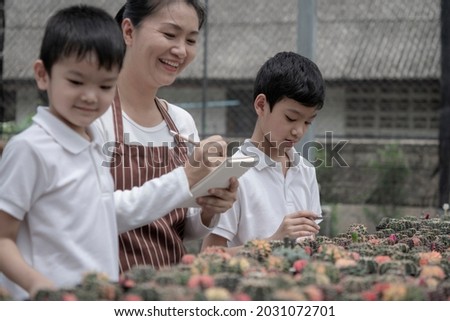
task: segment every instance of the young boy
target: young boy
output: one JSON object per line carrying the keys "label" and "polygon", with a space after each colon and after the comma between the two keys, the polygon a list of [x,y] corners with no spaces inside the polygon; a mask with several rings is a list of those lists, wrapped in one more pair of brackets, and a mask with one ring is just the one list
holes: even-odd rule
{"label": "young boy", "polygon": [[257,114],[257,120],[252,137],[244,142],[235,155],[257,155],[260,163],[252,168],[239,179],[238,199],[229,210],[222,215],[216,228],[204,239],[202,249],[211,246],[221,246],[230,247],[230,252],[235,252],[248,241],[255,239],[281,240],[287,237],[293,239],[315,235],[320,229],[314,220],[321,216],[318,184],[316,180],[315,168],[295,151],[294,146],[304,135],[324,103],[324,82],[317,66],[311,60],[291,52],[281,52],[268,60],[259,70],[254,85],[254,107]]}
{"label": "young boy", "polygon": [[6,276],[0,285],[5,287],[15,299],[23,299],[40,289],[75,285],[81,280],[83,273],[92,270],[104,272],[113,279],[118,279],[118,268],[117,225],[114,213],[113,183],[109,172],[99,166],[103,160],[101,142],[91,123],[106,111],[114,96],[117,78],[123,62],[124,48],[121,32],[113,18],[101,9],[79,5],[58,11],[47,23],[39,58],[34,64],[35,79],[39,89],[47,92],[50,107],[39,107],[30,127],[10,140],[4,151],[0,169],[0,271]]}

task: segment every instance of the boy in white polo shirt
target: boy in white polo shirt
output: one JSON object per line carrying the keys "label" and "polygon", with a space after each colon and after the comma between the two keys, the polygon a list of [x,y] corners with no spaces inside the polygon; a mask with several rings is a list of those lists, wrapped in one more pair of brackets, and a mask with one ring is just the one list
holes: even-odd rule
{"label": "boy in white polo shirt", "polygon": [[117,225],[114,213],[113,185],[109,173],[99,166],[103,159],[99,137],[90,124],[107,110],[114,96],[117,78],[123,62],[124,47],[120,30],[112,17],[101,9],[85,6],[74,6],[59,11],[48,20],[39,58],[34,65],[35,78],[38,88],[47,92],[50,107],[39,107],[30,127],[10,140],[4,151],[0,165],[0,271],[6,276],[0,285],[5,287],[15,299],[23,299],[40,289],[75,285],[81,280],[83,273],[92,270],[104,272],[113,279],[117,279]]}
{"label": "boy in white polo shirt", "polygon": [[323,105],[325,89],[321,73],[316,65],[308,59],[292,52],[281,52],[265,62],[258,72],[254,85],[254,107],[258,117],[252,137],[246,140],[233,157],[241,155],[257,155],[260,163],[252,168],[239,179],[238,199],[229,210],[222,215],[216,228],[204,239],[202,247],[215,246],[230,247],[229,252],[235,252],[248,241],[256,239],[281,240],[287,237],[294,239],[311,236],[318,233],[319,227],[314,220],[321,216],[321,210],[318,185],[314,167],[295,151],[294,146],[301,139]]}
{"label": "boy in white polo shirt", "polygon": [[[91,271],[105,273],[113,282],[119,279],[118,234],[148,223],[160,217],[190,197],[189,187],[212,170],[213,164],[207,161],[210,155],[201,148],[196,148],[192,157],[196,160],[160,178],[148,181],[140,187],[125,191],[114,191],[114,185],[105,156],[107,147],[96,128],[92,123],[108,109],[115,94],[117,78],[124,58],[125,48],[121,31],[115,20],[101,9],[84,5],[79,5],[60,10],[48,20],[41,48],[40,59],[33,65],[38,88],[47,92],[50,107],[39,107],[30,127],[10,140],[5,148],[0,166],[0,287],[4,287],[16,299],[24,299],[35,294],[38,290],[48,288],[73,287],[81,281],[84,274]],[[232,189],[216,189],[213,195],[224,200],[220,203],[228,208],[235,196],[236,183]],[[213,136],[201,142],[206,146],[210,146],[219,152],[227,147],[220,136]],[[197,227],[210,230],[209,226]]]}

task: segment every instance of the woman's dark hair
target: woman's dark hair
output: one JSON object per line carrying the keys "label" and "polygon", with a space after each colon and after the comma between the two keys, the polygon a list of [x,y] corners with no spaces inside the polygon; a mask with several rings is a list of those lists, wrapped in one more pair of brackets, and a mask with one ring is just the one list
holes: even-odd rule
{"label": "woman's dark hair", "polygon": [[121,31],[114,19],[104,10],[96,7],[85,5],[75,5],[57,11],[47,22],[44,35],[41,46],[39,58],[42,60],[46,70],[50,75],[53,65],[61,59],[75,55],[80,61],[88,55],[94,53],[97,58],[99,68],[105,68],[109,70],[116,66],[121,69],[124,57],[125,47]]}
{"label": "woman's dark hair", "polygon": [[199,22],[199,28],[200,30],[206,18],[206,10],[204,6],[200,1],[196,0],[127,0],[123,7],[117,12],[115,19],[120,25],[125,18],[129,18],[134,26],[137,27],[141,24],[144,19],[158,11],[161,7],[166,6],[172,3],[180,1],[185,3],[194,8],[197,14]]}

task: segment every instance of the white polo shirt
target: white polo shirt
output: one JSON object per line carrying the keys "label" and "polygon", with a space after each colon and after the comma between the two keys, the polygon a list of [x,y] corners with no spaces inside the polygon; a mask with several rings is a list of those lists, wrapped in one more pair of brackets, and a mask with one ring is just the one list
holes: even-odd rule
{"label": "white polo shirt", "polygon": [[277,230],[285,216],[294,212],[302,210],[309,210],[321,216],[321,209],[318,184],[316,178],[315,168],[305,159],[298,154],[294,149],[290,149],[289,156],[294,166],[288,169],[286,177],[282,173],[281,164],[274,161],[253,145],[250,140],[246,140],[233,157],[241,155],[258,155],[259,163],[239,178],[238,199],[229,210],[221,215],[219,223],[212,233],[219,235],[227,239],[230,247],[242,245],[251,240],[270,237]]}
{"label": "white polo shirt", "polygon": [[[92,143],[86,140],[54,116],[44,107],[39,107],[31,127],[11,139],[7,145],[0,163],[0,209],[22,221],[17,239],[18,248],[26,261],[60,287],[72,287],[81,281],[84,273],[91,271],[104,272],[111,280],[116,281],[119,275],[118,264],[117,224],[114,209],[113,182],[108,168],[99,166],[103,160],[101,148],[102,142],[94,127],[90,127],[93,138]],[[17,299],[27,298],[27,293],[4,277],[0,286],[4,287]]]}

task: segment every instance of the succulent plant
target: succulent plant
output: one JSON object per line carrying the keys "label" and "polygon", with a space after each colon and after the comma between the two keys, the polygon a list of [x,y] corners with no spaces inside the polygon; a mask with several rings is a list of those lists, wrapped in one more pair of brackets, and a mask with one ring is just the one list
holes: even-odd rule
{"label": "succulent plant", "polygon": [[[405,217],[401,218],[382,218],[374,234],[369,234],[362,224],[352,224],[347,231],[333,238],[318,236],[314,239],[273,241],[269,242],[260,240],[250,241],[233,257],[221,247],[212,247],[201,253],[184,255],[179,265],[156,270],[150,267],[138,266],[121,275],[118,283],[112,282],[104,275],[99,273],[87,273],[78,286],[70,289],[60,289],[52,291],[39,291],[35,300],[284,300],[450,300],[450,222],[432,218]],[[0,300],[11,299],[6,291],[0,289]]]}
{"label": "succulent plant", "polygon": [[175,268],[174,269],[168,268],[162,268],[154,277],[154,282],[160,286],[175,285],[186,285],[191,275],[190,270],[179,270]]}
{"label": "succulent plant", "polygon": [[301,259],[308,260],[310,259],[310,255],[300,246],[296,246],[292,248],[280,247],[273,250],[272,255],[277,257],[281,257],[285,261],[284,270],[287,271],[291,268],[294,262]]}
{"label": "succulent plant", "polygon": [[227,272],[222,272],[224,273],[219,273],[214,275],[214,282],[216,286],[220,287],[225,288],[232,292],[236,292],[235,291],[240,282],[242,277],[240,274]]}
{"label": "succulent plant", "polygon": [[159,290],[160,288],[155,284],[151,282],[146,282],[148,283],[141,283],[137,285],[133,288],[128,291],[127,294],[130,295],[135,295],[139,297],[144,301],[159,301],[161,297]]}
{"label": "succulent plant", "polygon": [[265,240],[253,240],[251,241],[250,241],[245,244],[245,248],[249,251],[252,257],[256,259],[260,262],[264,261],[271,253],[272,249],[269,242]]}
{"label": "succulent plant", "polygon": [[156,269],[151,266],[136,266],[131,269],[125,272],[121,277],[123,279],[130,279],[134,281],[136,283],[143,283],[152,280],[156,273]]}
{"label": "succulent plant", "polygon": [[368,290],[373,286],[374,280],[371,278],[366,277],[362,276],[354,276],[348,275],[342,279],[342,285],[346,290],[348,292],[360,292]]}
{"label": "succulent plant", "polygon": [[10,295],[4,288],[0,287],[0,301],[8,301],[12,299],[12,297]]}
{"label": "succulent plant", "polygon": [[306,295],[303,292],[300,287],[295,286],[289,289],[276,289],[272,295],[272,300],[275,301],[306,301],[307,299]]}
{"label": "succulent plant", "polygon": [[254,278],[250,278],[248,279],[243,279],[240,284],[237,290],[239,292],[245,293],[249,295],[252,300],[259,301],[269,301],[273,299],[274,288],[273,287],[269,280],[261,278],[260,279]]}

